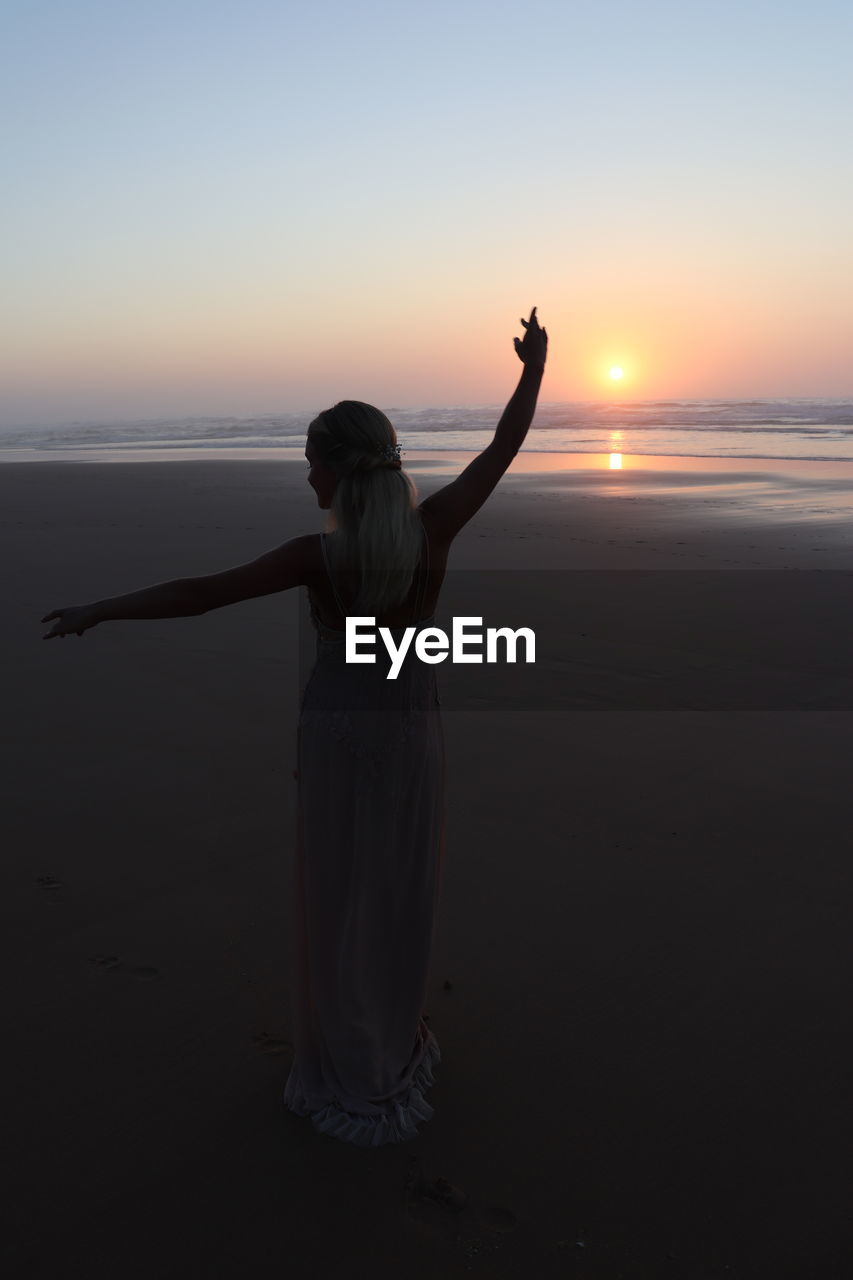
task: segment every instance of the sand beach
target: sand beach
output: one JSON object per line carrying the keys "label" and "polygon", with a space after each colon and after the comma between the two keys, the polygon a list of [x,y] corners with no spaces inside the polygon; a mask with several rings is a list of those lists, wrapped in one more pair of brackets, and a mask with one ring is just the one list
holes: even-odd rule
{"label": "sand beach", "polygon": [[[272,1271],[295,1277],[602,1277],[843,1276],[853,1267],[851,1136],[850,758],[853,747],[853,478],[842,465],[663,459],[612,473],[601,459],[577,468],[525,453],[454,545],[442,608],[536,627],[536,670],[446,669],[441,676],[448,763],[447,858],[427,1015],[443,1049],[429,1122],[415,1141],[366,1152],[317,1135],[280,1102],[292,1050],[287,930],[295,814],[295,725],[307,653],[301,592],[264,597],[195,618],[105,623],[82,636],[43,643],[47,611],[232,566],[323,525],[301,461],[191,460],[8,463],[0,467],[3,580],[4,761],[2,934],[7,975],[7,1249],[14,1276],[253,1276]],[[424,454],[409,465],[424,496],[457,473],[466,458]],[[455,1188],[454,1205],[434,1196],[436,1178]]]}

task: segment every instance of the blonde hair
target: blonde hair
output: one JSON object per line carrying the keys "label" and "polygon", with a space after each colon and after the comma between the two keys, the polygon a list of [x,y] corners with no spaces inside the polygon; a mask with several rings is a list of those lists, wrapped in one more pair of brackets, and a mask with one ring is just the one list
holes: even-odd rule
{"label": "blonde hair", "polygon": [[310,425],[307,433],[322,462],[339,476],[331,504],[332,537],[326,542],[330,561],[335,573],[357,573],[360,585],[352,607],[355,613],[373,617],[401,603],[409,592],[422,549],[421,523],[416,512],[417,488],[394,455],[397,439],[395,429],[385,414],[365,402],[346,400],[321,413]]}

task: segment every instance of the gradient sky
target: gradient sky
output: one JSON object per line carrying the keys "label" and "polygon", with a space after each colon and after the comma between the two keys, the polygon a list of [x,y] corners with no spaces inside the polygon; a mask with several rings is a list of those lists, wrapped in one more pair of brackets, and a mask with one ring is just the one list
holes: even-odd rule
{"label": "gradient sky", "polygon": [[[200,0],[29,0],[3,4],[0,98],[4,124],[2,423],[315,410],[346,396],[389,407],[501,402],[511,393],[521,369],[511,343],[521,317],[536,303],[552,344],[542,400],[851,395],[853,168],[850,163],[853,9],[849,1],[529,0],[523,5],[502,0],[312,0],[308,3]],[[606,377],[613,363],[626,370],[618,389]]]}

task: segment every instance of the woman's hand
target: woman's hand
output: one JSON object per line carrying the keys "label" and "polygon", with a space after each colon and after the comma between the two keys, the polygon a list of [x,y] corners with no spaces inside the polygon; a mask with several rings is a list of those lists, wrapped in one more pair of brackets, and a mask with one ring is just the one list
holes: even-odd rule
{"label": "woman's hand", "polygon": [[52,619],[58,619],[51,631],[44,635],[42,639],[49,639],[58,636],[63,638],[68,634],[76,633],[79,637],[86,630],[96,626],[99,620],[96,615],[92,605],[66,607],[53,611],[41,619],[42,623],[48,622]]}
{"label": "woman's hand", "polygon": [[536,314],[536,306],[531,311],[529,322],[521,318],[521,324],[527,330],[522,341],[516,337],[514,343],[517,354],[525,365],[544,369],[547,352],[547,331],[540,327]]}

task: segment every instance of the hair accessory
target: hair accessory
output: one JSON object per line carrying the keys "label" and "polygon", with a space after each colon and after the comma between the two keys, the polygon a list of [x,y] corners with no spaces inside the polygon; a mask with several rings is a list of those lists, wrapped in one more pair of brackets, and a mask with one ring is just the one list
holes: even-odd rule
{"label": "hair accessory", "polygon": [[401,448],[399,444],[393,446],[387,445],[378,450],[379,455],[385,462],[395,462],[399,463],[401,460],[400,456]]}

